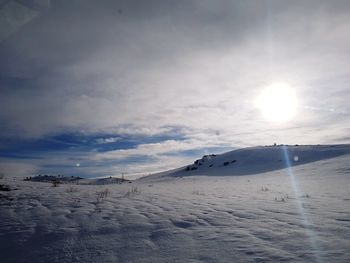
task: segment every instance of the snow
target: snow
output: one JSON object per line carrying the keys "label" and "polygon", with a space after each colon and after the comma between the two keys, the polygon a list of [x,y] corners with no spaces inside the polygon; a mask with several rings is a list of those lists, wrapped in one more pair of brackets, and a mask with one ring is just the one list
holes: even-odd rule
{"label": "snow", "polygon": [[[5,177],[0,183],[9,185],[12,190],[8,192],[0,192],[0,262],[350,262],[350,163],[349,146],[299,146],[289,150],[290,155],[298,154],[302,163],[289,169],[279,169],[277,150],[281,151],[281,147],[259,147],[243,149],[207,159],[197,170],[186,172],[183,168],[129,183],[101,185],[76,185],[64,184],[54,187],[47,183],[24,181],[17,177]],[[269,170],[260,163],[259,158],[265,158],[266,166],[276,163],[274,169]],[[236,162],[223,167],[223,162],[233,157]],[[233,174],[242,176],[229,176],[228,169]],[[243,167],[244,163],[253,167]]]}
{"label": "snow", "polygon": [[[287,162],[292,166],[300,165],[324,159],[328,159],[346,154],[350,154],[350,146],[345,144],[346,145],[296,145],[292,146],[288,145],[251,147],[240,149],[217,155],[206,155],[196,161],[191,165],[170,171],[157,174],[146,178],[147,180],[154,179],[158,180],[163,177],[176,176],[211,175],[215,176],[222,175],[240,175],[255,174],[282,169],[286,167]],[[288,161],[286,162],[286,158],[285,153],[288,157]]]}

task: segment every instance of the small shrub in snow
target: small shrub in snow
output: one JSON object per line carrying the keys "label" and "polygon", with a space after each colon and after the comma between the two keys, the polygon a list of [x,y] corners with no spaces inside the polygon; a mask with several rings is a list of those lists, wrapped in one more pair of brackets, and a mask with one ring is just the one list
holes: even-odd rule
{"label": "small shrub in snow", "polygon": [[124,195],[127,197],[128,197],[134,194],[139,194],[140,192],[140,190],[136,187],[132,187],[132,188],[128,190],[128,192]]}
{"label": "small shrub in snow", "polygon": [[100,203],[109,195],[109,191],[106,187],[106,189],[102,191],[96,191],[96,203]]}
{"label": "small shrub in snow", "polygon": [[96,191],[96,194],[98,198],[102,199],[108,197],[109,193],[109,191],[106,187],[106,189],[102,191]]}
{"label": "small shrub in snow", "polygon": [[261,189],[261,191],[265,192],[269,191],[269,188],[265,186],[262,186]]}
{"label": "small shrub in snow", "polygon": [[69,193],[78,192],[78,188],[72,186],[68,188],[67,187],[66,192]]}
{"label": "small shrub in snow", "polygon": [[280,198],[275,197],[275,201],[280,202],[285,202],[286,201],[284,197],[278,197]]}
{"label": "small shrub in snow", "polygon": [[58,187],[60,183],[61,182],[57,180],[53,180],[55,181],[52,181],[52,187]]}

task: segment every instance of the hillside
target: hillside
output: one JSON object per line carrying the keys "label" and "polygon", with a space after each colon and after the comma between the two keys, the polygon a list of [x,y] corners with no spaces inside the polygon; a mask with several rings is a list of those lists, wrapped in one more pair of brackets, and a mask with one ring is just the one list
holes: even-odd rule
{"label": "hillside", "polygon": [[215,176],[232,176],[256,174],[283,169],[289,166],[301,165],[325,159],[333,158],[339,156],[350,154],[350,145],[345,144],[341,145],[286,145],[264,146],[252,147],[244,148],[216,155],[214,154],[204,156],[193,163],[183,167],[169,171],[152,175],[145,178],[139,180],[146,180],[166,178],[170,177],[202,175]]}

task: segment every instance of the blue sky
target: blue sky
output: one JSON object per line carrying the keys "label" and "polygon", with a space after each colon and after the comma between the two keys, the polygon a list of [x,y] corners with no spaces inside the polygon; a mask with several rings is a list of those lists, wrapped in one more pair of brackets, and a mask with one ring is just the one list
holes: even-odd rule
{"label": "blue sky", "polygon": [[[349,143],[350,55],[350,5],[348,1],[209,1],[204,0],[176,1],[95,1],[89,0],[31,1],[0,0],[0,170],[8,174],[24,175],[42,173],[76,175],[89,177],[128,174],[144,174],[183,166],[206,153],[219,153],[240,147],[277,143],[304,144],[331,143]],[[298,104],[296,115],[287,122],[275,123],[266,120],[254,103],[262,90],[273,83],[286,82],[296,93]]]}

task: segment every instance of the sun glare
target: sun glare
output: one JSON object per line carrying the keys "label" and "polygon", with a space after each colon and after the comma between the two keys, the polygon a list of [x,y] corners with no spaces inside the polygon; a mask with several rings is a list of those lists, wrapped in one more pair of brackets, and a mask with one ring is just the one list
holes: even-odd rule
{"label": "sun glare", "polygon": [[284,123],[288,121],[293,118],[296,114],[297,108],[297,100],[295,91],[288,84],[284,83],[276,83],[269,86],[262,90],[255,101],[255,105],[261,112],[264,117],[268,120],[272,122]]}

